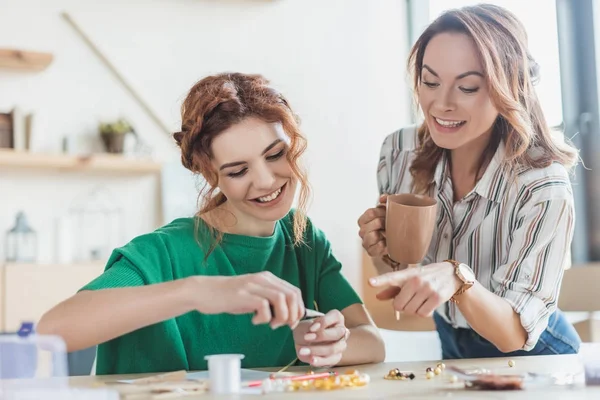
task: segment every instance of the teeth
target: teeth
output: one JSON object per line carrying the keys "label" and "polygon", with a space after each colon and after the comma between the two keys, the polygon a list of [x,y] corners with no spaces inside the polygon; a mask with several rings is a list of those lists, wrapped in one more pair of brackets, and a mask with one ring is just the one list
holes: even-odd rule
{"label": "teeth", "polygon": [[280,187],[278,190],[274,192],[267,196],[261,197],[257,199],[260,202],[268,202],[273,200],[277,198],[281,192],[282,189]]}
{"label": "teeth", "polygon": [[461,125],[465,121],[448,121],[442,120],[438,118],[435,118],[436,122],[437,122],[441,125],[447,127],[457,127]]}

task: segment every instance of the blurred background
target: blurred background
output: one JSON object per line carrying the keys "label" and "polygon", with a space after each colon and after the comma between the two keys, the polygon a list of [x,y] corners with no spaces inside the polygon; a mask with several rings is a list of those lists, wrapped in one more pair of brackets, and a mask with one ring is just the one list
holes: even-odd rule
{"label": "blurred background", "polygon": [[[23,321],[36,321],[47,310],[102,272],[110,250],[177,217],[193,215],[196,208],[198,180],[181,167],[178,151],[170,135],[180,128],[179,108],[187,91],[196,81],[209,74],[230,71],[263,74],[286,95],[300,117],[309,146],[305,160],[314,192],[309,216],[328,236],[350,282],[362,295],[386,337],[400,347],[387,353],[399,360],[439,358],[439,343],[431,320],[404,317],[397,323],[388,304],[376,303],[364,282],[375,272],[361,250],[356,221],[363,211],[374,204],[378,196],[375,175],[382,139],[391,132],[416,120],[405,63],[408,50],[425,25],[446,9],[478,2],[463,0],[203,0],[1,0],[0,7],[0,265],[0,331],[15,331]],[[542,69],[537,89],[550,124],[561,129],[580,149],[583,162],[573,179],[577,212],[576,232],[572,253],[574,267],[566,274],[561,301],[586,341],[600,340],[594,311],[600,310],[600,300],[595,288],[600,279],[600,237],[600,132],[597,46],[600,29],[600,2],[592,0],[489,0],[514,12],[527,27],[531,51]],[[397,335],[404,335],[400,346]]]}

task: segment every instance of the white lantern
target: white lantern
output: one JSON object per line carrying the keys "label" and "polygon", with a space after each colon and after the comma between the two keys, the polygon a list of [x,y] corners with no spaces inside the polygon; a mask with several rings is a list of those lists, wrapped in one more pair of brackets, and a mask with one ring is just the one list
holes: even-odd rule
{"label": "white lantern", "polygon": [[6,262],[14,262],[31,263],[37,261],[37,234],[30,226],[24,213],[19,211],[16,218],[14,227],[9,230],[6,235]]}

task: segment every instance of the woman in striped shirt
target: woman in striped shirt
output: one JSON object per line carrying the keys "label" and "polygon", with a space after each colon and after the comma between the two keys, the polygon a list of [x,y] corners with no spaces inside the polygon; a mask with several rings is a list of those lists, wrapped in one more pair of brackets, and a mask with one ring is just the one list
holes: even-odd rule
{"label": "woman in striped shirt", "polygon": [[382,145],[378,176],[381,203],[385,203],[385,194],[410,192],[427,194],[438,200],[438,214],[432,241],[422,267],[402,269],[388,258],[384,233],[385,207],[370,208],[358,219],[364,247],[373,258],[381,274],[369,283],[382,289],[377,298],[392,299],[395,310],[423,316],[434,315],[445,359],[550,354],[577,353],[580,342],[578,334],[556,306],[564,269],[569,266],[575,213],[568,171],[576,162],[577,151],[554,136],[547,124],[533,86],[538,76],[538,66],[527,51],[526,34],[521,23],[507,10],[491,5],[479,5],[448,11],[432,23],[418,39],[409,56],[409,66],[413,74],[414,88],[425,121],[417,127],[401,129],[387,137]]}

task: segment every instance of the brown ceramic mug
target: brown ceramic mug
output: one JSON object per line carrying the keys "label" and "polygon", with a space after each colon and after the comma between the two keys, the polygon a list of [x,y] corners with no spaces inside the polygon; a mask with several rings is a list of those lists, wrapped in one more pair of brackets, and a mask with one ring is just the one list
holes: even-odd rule
{"label": "brown ceramic mug", "polygon": [[408,193],[388,196],[386,206],[386,225],[385,230],[388,254],[393,261],[404,265],[417,264],[423,260],[427,252],[432,238],[437,212],[437,204],[436,200],[428,196]]}

